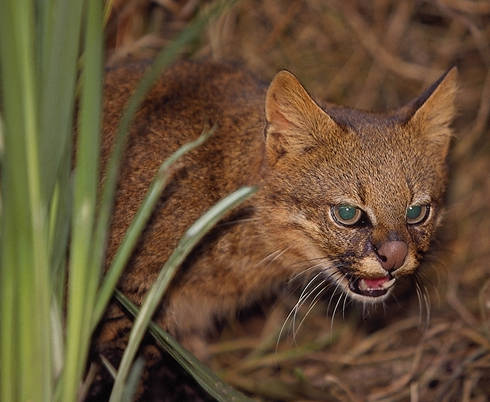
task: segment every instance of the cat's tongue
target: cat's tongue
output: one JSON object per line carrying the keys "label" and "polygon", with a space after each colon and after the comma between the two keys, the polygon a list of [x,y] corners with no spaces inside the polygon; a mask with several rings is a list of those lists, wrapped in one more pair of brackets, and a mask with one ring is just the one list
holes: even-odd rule
{"label": "cat's tongue", "polygon": [[389,281],[389,280],[388,276],[384,276],[386,277],[372,279],[368,279],[366,278],[361,280],[361,282],[364,282],[365,287],[368,289],[379,289],[384,288],[383,284],[384,284]]}

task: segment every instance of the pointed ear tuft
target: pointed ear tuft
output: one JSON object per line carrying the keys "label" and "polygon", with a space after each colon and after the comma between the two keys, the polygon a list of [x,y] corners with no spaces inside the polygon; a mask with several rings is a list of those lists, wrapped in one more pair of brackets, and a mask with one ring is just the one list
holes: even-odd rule
{"label": "pointed ear tuft", "polygon": [[457,91],[457,67],[453,67],[444,74],[421,95],[401,110],[405,116],[405,121],[418,127],[423,135],[432,143],[440,147],[440,151],[444,157],[446,156],[452,134],[450,126],[455,116],[456,112],[455,100]]}
{"label": "pointed ear tuft", "polygon": [[312,99],[293,74],[284,70],[276,74],[267,91],[265,109],[267,122],[266,137],[266,147],[269,160],[273,165],[280,158],[289,153],[299,153],[304,149],[313,147],[317,143],[319,134],[323,133],[326,125],[336,125],[333,121]]}

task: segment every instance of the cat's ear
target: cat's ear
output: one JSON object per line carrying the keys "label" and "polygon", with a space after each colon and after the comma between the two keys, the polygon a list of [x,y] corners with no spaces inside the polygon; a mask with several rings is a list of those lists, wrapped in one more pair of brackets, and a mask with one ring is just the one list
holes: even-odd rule
{"label": "cat's ear", "polygon": [[406,121],[415,126],[420,133],[432,144],[437,146],[442,157],[446,157],[452,134],[450,126],[455,116],[456,112],[455,100],[457,89],[457,67],[453,67],[445,73],[422,94],[403,109],[406,114]]}
{"label": "cat's ear", "polygon": [[265,109],[267,122],[266,135],[266,148],[269,161],[273,166],[285,154],[299,154],[315,146],[322,134],[337,125],[313,100],[294,75],[286,71],[282,71],[276,74],[267,91]]}

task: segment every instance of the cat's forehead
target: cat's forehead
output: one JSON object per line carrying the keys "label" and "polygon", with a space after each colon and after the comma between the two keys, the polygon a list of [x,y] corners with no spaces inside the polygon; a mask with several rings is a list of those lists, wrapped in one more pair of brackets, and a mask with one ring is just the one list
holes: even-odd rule
{"label": "cat's forehead", "polygon": [[333,119],[340,129],[334,133],[324,133],[330,143],[336,143],[335,153],[342,152],[343,148],[354,157],[358,156],[360,160],[365,160],[368,156],[384,159],[387,154],[394,156],[390,160],[402,157],[411,151],[417,154],[423,153],[424,143],[420,140],[420,136],[413,132],[413,127],[400,120],[396,113],[375,113],[340,107],[333,107],[328,109],[328,115]]}
{"label": "cat's forehead", "polygon": [[360,133],[373,128],[380,129],[386,129],[388,130],[393,127],[399,125],[400,121],[397,114],[392,112],[380,113],[371,112],[335,105],[329,105],[324,108],[326,112],[338,125],[344,129],[350,129]]}
{"label": "cat's forehead", "polygon": [[423,157],[424,151],[424,144],[414,135],[405,128],[395,122],[379,119],[379,122],[366,122],[341,126],[341,130],[331,133],[325,133],[320,152],[326,156],[332,165],[349,165],[358,169],[364,166],[374,168],[383,166],[392,168],[401,164],[406,164],[408,169],[417,157]]}
{"label": "cat's forehead", "polygon": [[322,168],[328,183],[330,196],[335,198],[337,202],[343,197],[345,202],[350,197],[360,203],[370,203],[373,199],[377,199],[378,203],[390,205],[401,203],[411,202],[417,199],[428,199],[438,194],[443,171],[440,167],[442,162],[430,157],[430,153],[424,143],[417,138],[417,133],[407,132],[408,128],[401,125],[392,120],[379,124],[365,122],[354,127],[344,127],[343,132],[324,145],[321,151],[324,162]]}

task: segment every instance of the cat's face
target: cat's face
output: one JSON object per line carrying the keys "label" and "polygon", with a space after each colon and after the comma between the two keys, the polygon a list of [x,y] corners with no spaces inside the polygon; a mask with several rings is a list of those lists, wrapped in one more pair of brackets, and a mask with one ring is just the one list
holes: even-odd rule
{"label": "cat's face", "polygon": [[400,277],[414,272],[430,244],[441,218],[443,197],[446,184],[446,168],[445,161],[450,135],[448,125],[452,116],[452,94],[454,90],[454,73],[441,80],[420,98],[397,113],[389,115],[374,115],[346,109],[330,108],[327,114],[314,104],[296,80],[289,73],[273,81],[268,93],[266,145],[269,167],[267,179],[262,194],[265,211],[274,209],[278,213],[268,214],[268,231],[275,242],[294,258],[306,262],[299,268],[314,267],[322,271],[354,299],[371,302],[382,301],[387,297]]}

